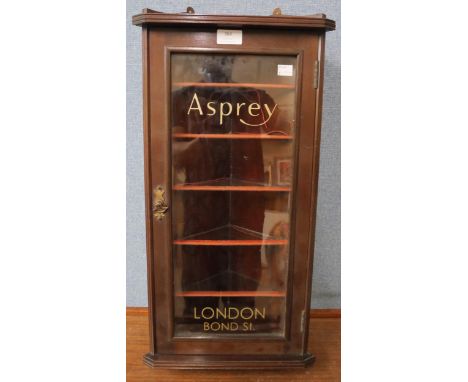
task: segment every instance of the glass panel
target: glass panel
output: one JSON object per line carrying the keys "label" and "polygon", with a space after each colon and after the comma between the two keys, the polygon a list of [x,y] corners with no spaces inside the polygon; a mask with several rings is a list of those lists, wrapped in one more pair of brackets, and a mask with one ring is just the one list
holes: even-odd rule
{"label": "glass panel", "polygon": [[289,241],[295,126],[295,102],[296,56],[277,56],[173,53],[171,58],[172,122],[172,198],[175,336],[212,337],[236,335],[253,336],[283,336],[285,328]]}

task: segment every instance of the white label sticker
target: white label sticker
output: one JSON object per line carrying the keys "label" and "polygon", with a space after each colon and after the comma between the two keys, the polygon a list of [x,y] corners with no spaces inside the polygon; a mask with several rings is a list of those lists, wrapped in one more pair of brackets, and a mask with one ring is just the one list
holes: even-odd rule
{"label": "white label sticker", "polygon": [[232,30],[218,29],[217,32],[217,44],[227,44],[242,45],[242,30]]}
{"label": "white label sticker", "polygon": [[278,65],[277,68],[277,75],[280,76],[293,76],[293,65]]}

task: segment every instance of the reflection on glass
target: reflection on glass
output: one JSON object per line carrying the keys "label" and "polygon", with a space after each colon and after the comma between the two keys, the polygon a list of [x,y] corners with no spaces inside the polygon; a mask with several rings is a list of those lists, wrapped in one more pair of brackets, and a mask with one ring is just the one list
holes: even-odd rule
{"label": "reflection on glass", "polygon": [[[173,234],[175,322],[175,336],[192,336],[267,335],[284,336],[289,242],[290,198],[292,187],[295,110],[295,85],[296,57],[283,56],[181,54],[172,54],[172,102],[171,106],[173,173],[172,208]],[[278,65],[288,65],[291,70],[288,76],[278,76]]]}

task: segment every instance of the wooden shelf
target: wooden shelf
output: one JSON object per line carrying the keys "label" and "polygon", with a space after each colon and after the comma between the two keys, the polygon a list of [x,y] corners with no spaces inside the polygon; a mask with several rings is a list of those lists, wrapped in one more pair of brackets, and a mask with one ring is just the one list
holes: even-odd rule
{"label": "wooden shelf", "polygon": [[187,245],[210,246],[249,246],[268,245],[272,246],[273,245],[287,245],[289,240],[175,240],[172,242],[176,245]]}
{"label": "wooden shelf", "polygon": [[176,297],[285,297],[286,293],[282,291],[187,291],[183,292],[176,292]]}
{"label": "wooden shelf", "polygon": [[189,185],[183,184],[185,185],[177,185],[173,186],[173,190],[177,190],[181,191],[185,190],[192,191],[252,191],[257,192],[255,191],[276,192],[291,192],[291,187],[269,186],[205,186]]}
{"label": "wooden shelf", "polygon": [[226,178],[222,179],[216,179],[203,182],[180,184],[173,185],[172,189],[180,191],[229,191],[260,192],[290,192],[292,187],[286,186],[273,186],[241,180]]}
{"label": "wooden shelf", "polygon": [[254,139],[277,140],[292,140],[294,136],[290,135],[286,135],[258,134],[238,133],[240,134],[233,133],[225,134],[210,134],[202,133],[198,134],[194,133],[174,133],[172,138],[187,138],[194,139],[198,138],[215,139]]}
{"label": "wooden shelf", "polygon": [[179,87],[187,87],[191,86],[200,87],[209,87],[232,88],[238,88],[242,87],[242,88],[246,87],[251,88],[262,88],[285,89],[294,89],[296,85],[292,84],[284,84],[262,83],[226,83],[216,82],[212,83],[204,82],[174,82],[172,86]]}
{"label": "wooden shelf", "polygon": [[242,227],[230,225],[221,227],[208,231],[188,236],[184,238],[174,240],[172,244],[177,245],[211,246],[249,246],[272,245],[280,246],[288,244],[288,239],[276,238],[246,229]]}

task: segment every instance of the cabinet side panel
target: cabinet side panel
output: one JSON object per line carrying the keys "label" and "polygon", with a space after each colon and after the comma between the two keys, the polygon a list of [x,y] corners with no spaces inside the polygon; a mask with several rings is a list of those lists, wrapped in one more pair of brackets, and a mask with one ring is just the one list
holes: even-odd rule
{"label": "cabinet side panel", "polygon": [[316,186],[318,151],[319,143],[318,139],[319,135],[316,114],[318,95],[314,83],[314,71],[315,63],[318,59],[319,41],[319,35],[315,33],[310,33],[301,41],[304,47],[303,62],[302,89],[300,110],[299,143],[298,152],[296,184],[297,189],[295,206],[296,212],[295,226],[294,259],[292,282],[291,289],[293,294],[291,310],[291,346],[297,354],[305,354],[307,350],[306,346],[308,331],[308,314],[310,307],[310,289],[311,285],[313,253],[313,237],[312,232],[315,220]]}
{"label": "cabinet side panel", "polygon": [[153,329],[155,324],[154,301],[154,263],[152,239],[152,221],[151,198],[151,152],[150,143],[151,139],[150,122],[151,107],[149,93],[150,69],[149,56],[149,31],[147,27],[143,27],[142,32],[143,84],[143,118],[144,140],[144,173],[145,195],[146,238],[147,264],[148,301],[150,345],[150,353],[155,354],[156,350],[156,341]]}
{"label": "cabinet side panel", "polygon": [[154,336],[157,340],[156,346],[159,353],[166,351],[169,340],[172,336],[173,311],[171,294],[173,282],[171,268],[172,270],[171,215],[171,187],[169,131],[168,125],[169,119],[168,79],[170,75],[170,69],[167,64],[167,34],[156,28],[150,28],[149,33],[149,71],[150,75],[149,82],[150,121],[149,126],[150,130],[151,170],[151,197],[156,199],[152,203],[157,201],[154,192],[159,192],[159,198],[163,198],[165,205],[169,208],[161,216],[151,217],[152,247],[154,260],[153,267],[155,282],[153,287],[154,299],[154,308],[157,317],[154,321]]}
{"label": "cabinet side panel", "polygon": [[[315,232],[316,222],[317,202],[318,184],[319,174],[320,152],[321,130],[322,107],[323,93],[324,67],[325,55],[324,57],[325,47],[325,33],[318,36],[318,52],[317,56],[319,61],[318,70],[318,80],[316,92],[315,119],[314,123],[315,127],[314,147],[313,174],[312,181],[313,179],[312,190],[313,194],[311,210],[310,234],[309,249],[308,276],[310,280],[312,279],[313,263],[315,243]],[[312,282],[308,284],[306,299],[306,303],[309,304],[311,299]],[[306,353],[308,347],[307,335],[303,339],[303,348]],[[307,319],[304,323],[304,330],[307,334],[309,330],[309,320]]]}

